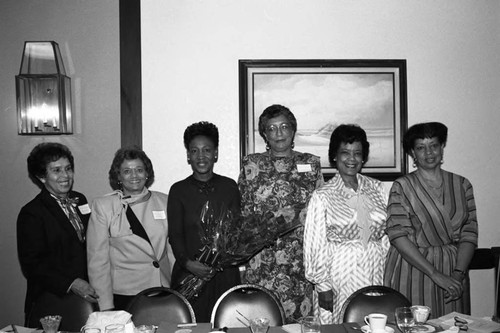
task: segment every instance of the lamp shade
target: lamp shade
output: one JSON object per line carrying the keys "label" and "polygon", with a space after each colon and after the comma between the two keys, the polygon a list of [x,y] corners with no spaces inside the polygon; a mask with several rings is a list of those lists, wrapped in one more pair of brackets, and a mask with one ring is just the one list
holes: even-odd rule
{"label": "lamp shade", "polygon": [[18,135],[71,134],[73,130],[72,121],[71,88],[71,80],[66,74],[58,44],[53,41],[36,41],[34,42],[25,42],[22,60],[19,75],[16,75],[16,92],[18,123]]}

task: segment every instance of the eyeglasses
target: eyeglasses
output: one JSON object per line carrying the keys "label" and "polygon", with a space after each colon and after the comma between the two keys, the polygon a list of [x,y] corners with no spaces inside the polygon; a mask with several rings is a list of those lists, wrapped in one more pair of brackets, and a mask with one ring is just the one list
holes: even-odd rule
{"label": "eyeglasses", "polygon": [[455,322],[454,325],[459,328],[459,331],[468,331],[468,327],[467,322],[468,324],[467,320],[464,319],[457,316],[454,317]]}
{"label": "eyeglasses", "polygon": [[289,123],[283,123],[278,126],[274,125],[269,125],[271,126],[266,127],[266,132],[271,133],[277,133],[279,128],[282,132],[290,132],[294,129],[292,129],[292,125]]}

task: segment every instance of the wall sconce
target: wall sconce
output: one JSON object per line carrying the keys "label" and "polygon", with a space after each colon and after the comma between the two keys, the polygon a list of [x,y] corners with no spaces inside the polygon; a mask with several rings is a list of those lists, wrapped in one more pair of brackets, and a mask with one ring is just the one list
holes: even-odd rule
{"label": "wall sconce", "polygon": [[25,42],[22,60],[19,75],[16,75],[16,90],[18,125],[18,134],[23,135],[71,134],[73,130],[72,125],[71,90],[71,79],[66,75],[58,44],[53,41],[36,41],[34,42]]}

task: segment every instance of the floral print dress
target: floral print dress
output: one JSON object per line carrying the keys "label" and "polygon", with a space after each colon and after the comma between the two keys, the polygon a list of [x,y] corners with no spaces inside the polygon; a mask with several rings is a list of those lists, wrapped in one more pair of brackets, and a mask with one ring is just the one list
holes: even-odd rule
{"label": "floral print dress", "polygon": [[[313,191],[323,184],[323,179],[319,157],[306,153],[293,152],[292,157],[275,157],[266,152],[248,155],[243,160],[243,165],[238,182],[242,200],[242,209],[243,215],[272,211],[276,216],[281,215],[288,220],[298,218],[304,224],[307,203]],[[312,296],[313,286],[305,279],[303,260],[303,226],[281,237],[273,246],[264,249],[250,260],[245,266],[245,270],[242,276],[243,282],[248,283],[258,284],[274,292],[280,300],[285,311],[286,323],[291,323],[305,316],[312,314]],[[295,214],[296,209],[300,209],[300,214]]]}

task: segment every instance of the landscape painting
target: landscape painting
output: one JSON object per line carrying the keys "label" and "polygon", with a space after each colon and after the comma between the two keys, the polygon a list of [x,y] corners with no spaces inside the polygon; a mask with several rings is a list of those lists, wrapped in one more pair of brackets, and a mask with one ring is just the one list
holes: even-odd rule
{"label": "landscape painting", "polygon": [[406,83],[405,62],[392,60],[360,61],[312,61],[297,60],[279,61],[251,61],[240,61],[240,121],[242,133],[241,142],[242,155],[254,152],[265,152],[265,144],[258,132],[258,118],[265,108],[273,104],[281,104],[289,108],[297,119],[297,130],[294,142],[296,151],[307,152],[320,156],[323,172],[327,179],[336,172],[328,162],[328,147],[332,131],[340,124],[357,124],[366,131],[370,145],[369,159],[361,172],[383,180],[393,180],[406,172],[406,165],[401,146],[402,133],[406,128]]}

